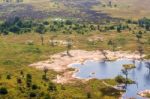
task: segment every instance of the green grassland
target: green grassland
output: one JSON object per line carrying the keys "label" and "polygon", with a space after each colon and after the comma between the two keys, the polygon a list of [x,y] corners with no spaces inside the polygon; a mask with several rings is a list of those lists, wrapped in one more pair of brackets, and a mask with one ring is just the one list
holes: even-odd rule
{"label": "green grassland", "polygon": [[[57,47],[51,47],[47,42],[50,35],[48,34],[45,35],[47,38],[44,45],[42,46],[40,41],[39,40],[39,35],[32,33],[34,34],[13,35],[5,36],[1,36],[0,45],[1,45],[0,52],[0,81],[0,86],[2,87],[6,87],[8,91],[8,95],[0,95],[1,98],[5,99],[9,98],[16,99],[25,99],[29,98],[31,93],[36,93],[36,97],[33,98],[48,99],[70,99],[74,98],[85,99],[88,97],[87,94],[88,92],[92,98],[97,99],[100,97],[104,99],[115,99],[120,96],[120,92],[116,90],[112,89],[111,90],[106,86],[99,80],[93,80],[89,82],[85,83],[81,83],[80,81],[77,81],[77,83],[61,85],[62,84],[55,84],[57,91],[50,91],[48,90],[50,81],[55,78],[57,73],[50,70],[49,71],[47,75],[49,80],[47,81],[46,81],[42,79],[42,74],[43,76],[44,72],[28,66],[31,63],[47,59],[49,58],[49,55],[65,50],[65,47],[55,46]],[[38,87],[37,89],[27,88],[26,85],[26,74],[31,74],[32,76],[32,83],[33,85],[37,85]],[[35,43],[34,45],[27,45],[23,42],[28,39],[32,39],[36,42]],[[21,85],[17,83],[17,78],[21,78],[22,82]],[[22,77],[21,71],[23,71],[25,77]],[[109,81],[109,83],[113,82],[115,83],[114,79]],[[58,38],[62,38],[64,36],[58,36]],[[12,76],[8,80],[8,75]],[[111,92],[107,93],[108,88]]]}
{"label": "green grassland", "polygon": [[[47,80],[43,79],[44,71],[28,66],[32,63],[48,59],[53,54],[67,50],[67,46],[61,45],[51,46],[49,41],[53,39],[66,41],[70,38],[73,42],[72,49],[94,50],[98,50],[102,49],[107,50],[139,52],[139,46],[143,47],[142,48],[142,52],[146,55],[145,59],[146,58],[150,59],[150,20],[146,19],[141,19],[143,23],[139,25],[140,21],[134,21],[131,19],[138,19],[144,17],[149,17],[149,1],[147,0],[142,1],[138,0],[113,0],[112,4],[118,6],[114,7],[107,6],[108,1],[104,0],[100,1],[102,3],[95,5],[100,0],[93,0],[92,2],[88,0],[80,1],[82,0],[76,0],[76,2],[72,0],[68,1],[60,2],[62,0],[25,0],[20,3],[3,3],[1,0],[1,5],[7,5],[1,7],[0,16],[6,16],[18,15],[25,16],[23,15],[33,16],[33,20],[25,20],[17,19],[17,21],[9,22],[10,20],[3,21],[3,17],[0,23],[0,92],[2,87],[8,90],[3,95],[1,91],[0,94],[0,99],[10,99],[8,98],[17,99],[73,99],[85,99],[89,98],[94,99],[118,99],[121,93],[118,91],[105,85],[103,82],[104,81],[112,85],[116,85],[117,83],[115,79],[107,80],[98,80],[94,79],[84,83],[78,80],[74,83],[68,84],[61,84],[51,83],[58,73],[49,69],[47,76]],[[112,16],[130,19],[131,20],[118,20],[120,21],[106,20],[104,19],[107,15],[101,18],[96,17],[104,14],[100,13],[106,13]],[[90,4],[87,8],[86,6],[86,1]],[[36,15],[45,15],[41,18]],[[43,39],[43,46],[41,40],[41,36]],[[26,87],[29,82],[31,86]],[[57,21],[57,17],[58,18],[62,19]],[[100,11],[99,15],[96,13]],[[102,23],[95,23],[99,21]],[[28,12],[28,8],[31,10]],[[107,18],[111,20],[111,17]],[[79,20],[80,18],[85,20]]]}
{"label": "green grassland", "polygon": [[[33,26],[31,32],[22,32],[21,30],[25,28],[20,27],[19,31],[10,32],[6,35],[1,34],[0,39],[0,87],[4,87],[7,88],[8,94],[4,95],[0,94],[0,97],[4,99],[10,98],[17,99],[38,98],[43,99],[85,99],[89,98],[96,99],[115,99],[120,96],[120,92],[112,88],[108,87],[101,82],[104,80],[91,80],[85,83],[79,82],[81,81],[76,81],[76,83],[70,84],[63,84],[65,85],[51,83],[52,79],[56,77],[57,72],[50,70],[48,72],[48,80],[41,79],[45,73],[41,70],[38,70],[29,66],[29,64],[43,60],[49,59],[50,55],[60,52],[64,51],[68,48],[62,45],[52,46],[49,42],[53,36],[55,40],[62,40],[66,41],[68,38],[72,39],[73,43],[72,49],[95,50],[103,49],[108,50],[112,50],[112,46],[107,43],[111,40],[115,43],[115,50],[134,51],[138,51],[138,45],[141,44],[146,55],[149,55],[150,48],[149,35],[150,32],[141,27],[137,24],[129,24],[123,21],[119,24],[125,25],[129,25],[130,29],[124,29],[118,32],[114,27],[111,31],[110,26],[115,26],[118,24],[112,22],[100,25],[100,29],[97,29],[98,25],[89,23],[79,23],[68,21],[68,23],[64,23],[63,27],[53,29],[52,26],[56,27],[60,26],[60,22],[54,21],[48,21],[49,24],[44,25],[47,31],[43,34],[44,41],[44,45],[41,44],[41,34],[34,31],[38,28]],[[32,87],[27,87],[27,74],[32,75]],[[136,34],[140,31],[142,31],[142,38],[140,38],[140,44],[137,39]],[[114,85],[116,84],[116,80],[106,80],[107,83]],[[13,25],[12,23],[11,27],[3,28],[9,31],[11,31]],[[33,41],[32,44],[26,42],[30,40]],[[22,79],[20,84],[17,79]],[[101,40],[96,40],[97,37],[101,38]],[[42,23],[44,21],[38,21],[38,23]],[[18,25],[18,22],[13,24]],[[70,27],[68,31],[68,27]],[[88,39],[93,39],[91,40]]]}

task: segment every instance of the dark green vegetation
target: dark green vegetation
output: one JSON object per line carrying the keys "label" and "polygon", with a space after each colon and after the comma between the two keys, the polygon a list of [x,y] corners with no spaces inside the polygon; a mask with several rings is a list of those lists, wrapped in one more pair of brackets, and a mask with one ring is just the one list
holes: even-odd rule
{"label": "dark green vegetation", "polygon": [[[105,20],[107,21],[102,21],[103,23],[96,24],[84,22],[82,22],[74,20],[69,20],[61,19],[50,21],[38,21],[26,20],[22,20],[18,17],[15,17],[10,20],[7,20],[3,22],[1,22],[0,27],[0,32],[5,35],[9,34],[7,33],[23,34],[21,33],[36,32],[42,34],[46,33],[47,32],[55,32],[56,35],[56,31],[57,32],[65,34],[70,34],[74,33],[83,34],[83,35],[93,31],[97,31],[97,30],[101,32],[114,31],[121,33],[121,32],[126,30],[127,31],[135,33],[136,28],[138,28],[135,26],[139,26],[141,28],[136,30],[140,30],[136,33],[136,36],[138,40],[138,42],[141,37],[142,39],[142,34],[150,31],[150,19],[144,18],[137,21],[133,21],[131,20],[123,21],[122,19],[121,23],[118,24],[118,22],[112,22]],[[108,44],[111,45],[113,44],[113,41],[109,41]]]}
{"label": "dark green vegetation", "polygon": [[4,21],[6,22],[1,23],[0,28],[1,33],[5,35],[7,35],[9,33],[21,34],[31,32],[36,32],[42,34],[46,33],[47,32],[59,32],[65,34],[71,34],[75,32],[79,34],[84,34],[89,32],[93,30],[96,30],[96,27],[92,24],[88,24],[88,26],[85,22],[85,24],[81,23],[79,23],[76,21],[69,20],[59,21],[50,21],[52,22],[46,21],[42,21],[44,22],[38,21],[34,21],[28,20],[22,21],[20,18],[16,17],[10,20]]}
{"label": "dark green vegetation", "polygon": [[135,82],[129,79],[124,78],[124,77],[119,75],[119,76],[116,77],[115,80],[118,84],[123,84],[127,83],[128,84],[133,84]]}
{"label": "dark green vegetation", "polygon": [[125,64],[122,66],[126,69],[132,69],[136,68],[134,64]]}

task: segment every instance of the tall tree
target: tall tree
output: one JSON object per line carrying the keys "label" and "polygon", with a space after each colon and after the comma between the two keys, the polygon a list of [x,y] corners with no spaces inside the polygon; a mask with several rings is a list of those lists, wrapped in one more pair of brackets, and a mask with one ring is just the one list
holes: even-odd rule
{"label": "tall tree", "polygon": [[115,51],[116,45],[116,43],[114,41],[110,40],[109,40],[107,44],[111,46],[112,46],[112,50]]}
{"label": "tall tree", "polygon": [[42,45],[44,45],[44,36],[43,35],[45,34],[46,30],[45,26],[43,24],[39,24],[37,28],[36,27],[36,32],[40,34],[41,42]]}
{"label": "tall tree", "polygon": [[44,80],[48,80],[47,79],[48,68],[46,67],[44,67],[43,70],[44,73],[43,78]]}
{"label": "tall tree", "polygon": [[140,57],[141,60],[144,58],[142,57],[144,53],[144,50],[142,46],[140,44],[138,47],[138,50]]}
{"label": "tall tree", "polygon": [[67,40],[67,55],[70,56],[71,56],[70,52],[69,51],[71,50],[72,46],[72,41],[69,37]]}
{"label": "tall tree", "polygon": [[105,58],[106,61],[108,59],[107,54],[103,49],[100,49],[100,51]]}
{"label": "tall tree", "polygon": [[125,89],[127,87],[128,81],[128,76],[129,72],[128,74],[128,69],[124,68],[122,71],[123,75],[124,74],[126,78],[125,85]]}
{"label": "tall tree", "polygon": [[140,30],[136,35],[137,41],[140,42],[140,40],[142,37],[142,32]]}
{"label": "tall tree", "polygon": [[29,89],[31,87],[32,83],[32,75],[31,74],[27,74],[26,77],[26,85]]}

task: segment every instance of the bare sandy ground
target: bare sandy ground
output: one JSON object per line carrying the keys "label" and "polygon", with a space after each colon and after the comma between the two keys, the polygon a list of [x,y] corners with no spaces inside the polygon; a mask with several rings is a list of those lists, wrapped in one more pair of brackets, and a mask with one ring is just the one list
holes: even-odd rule
{"label": "bare sandy ground", "polygon": [[[36,63],[31,64],[30,66],[34,67],[38,69],[49,68],[47,69],[55,70],[53,71],[64,73],[61,75],[57,75],[56,79],[53,80],[57,83],[68,83],[73,81],[77,79],[73,76],[73,73],[76,71],[71,71],[69,70],[70,66],[69,65],[73,63],[84,63],[85,60],[103,60],[105,58],[101,52],[99,51],[93,51],[77,50],[72,50],[70,51],[71,57],[66,54],[66,52],[63,52],[55,54],[49,57],[51,58],[45,61],[41,61]],[[113,52],[109,51],[104,51],[107,53],[107,57],[111,60],[122,58],[135,59],[140,59],[140,58],[139,54],[135,52],[135,53],[120,51]]]}

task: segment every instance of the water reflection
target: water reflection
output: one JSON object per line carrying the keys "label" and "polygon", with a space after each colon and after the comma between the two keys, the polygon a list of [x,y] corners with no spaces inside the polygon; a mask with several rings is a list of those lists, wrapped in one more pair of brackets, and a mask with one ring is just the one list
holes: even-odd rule
{"label": "water reflection", "polygon": [[139,61],[137,65],[137,69],[139,72],[142,68],[142,61]]}
{"label": "water reflection", "polygon": [[146,84],[150,84],[150,71],[148,69],[144,76],[144,79]]}

